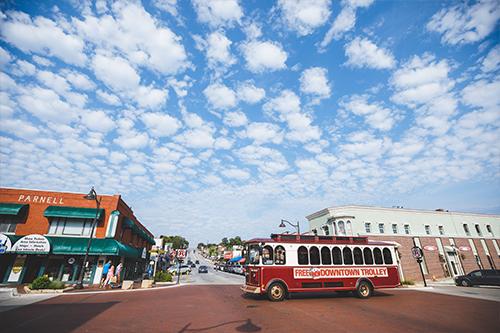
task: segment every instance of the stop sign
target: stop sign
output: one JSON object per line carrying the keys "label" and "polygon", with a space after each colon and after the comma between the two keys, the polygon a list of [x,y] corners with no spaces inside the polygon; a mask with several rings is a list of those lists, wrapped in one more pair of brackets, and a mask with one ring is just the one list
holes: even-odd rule
{"label": "stop sign", "polygon": [[414,246],[411,250],[411,252],[413,256],[415,259],[419,259],[422,258],[422,252],[420,248],[416,246]]}

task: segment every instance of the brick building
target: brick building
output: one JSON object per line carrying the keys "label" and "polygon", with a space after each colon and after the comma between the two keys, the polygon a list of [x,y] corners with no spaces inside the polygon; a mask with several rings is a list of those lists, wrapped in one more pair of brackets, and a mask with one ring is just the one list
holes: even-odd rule
{"label": "brick building", "polygon": [[371,239],[397,242],[398,247],[400,274],[402,279],[417,280],[422,280],[420,270],[416,260],[412,257],[411,248],[416,245],[423,249],[424,259],[422,266],[426,279],[439,279],[464,274],[476,269],[500,269],[500,250],[499,246],[500,224],[500,216],[494,215],[454,212],[439,210],[433,211],[397,208],[388,208],[350,205],[323,209],[306,217],[309,222],[311,232],[316,232],[321,235],[354,235],[367,236]]}
{"label": "brick building", "polygon": [[103,265],[109,259],[116,265],[121,261],[124,266],[121,279],[133,279],[141,275],[146,265],[149,251],[154,243],[153,235],[138,221],[131,208],[122,200],[121,195],[97,195],[101,199],[100,210],[96,211],[96,201],[84,199],[84,194],[20,189],[0,188],[0,283],[28,283],[38,276],[45,275],[71,284],[77,281],[92,228],[92,222],[97,214],[98,219],[89,253],[89,263],[84,272],[84,283],[89,284],[99,283]]}

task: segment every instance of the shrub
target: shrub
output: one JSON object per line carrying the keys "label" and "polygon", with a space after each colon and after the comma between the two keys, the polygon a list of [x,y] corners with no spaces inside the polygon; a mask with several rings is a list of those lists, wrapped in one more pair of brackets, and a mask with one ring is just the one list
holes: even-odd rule
{"label": "shrub", "polygon": [[163,271],[157,271],[154,280],[156,282],[172,282],[172,276],[170,273]]}
{"label": "shrub", "polygon": [[59,280],[52,280],[50,284],[48,289],[64,289],[65,287],[65,283]]}
{"label": "shrub", "polygon": [[413,285],[416,283],[412,280],[402,280],[401,283],[403,285]]}
{"label": "shrub", "polygon": [[49,289],[51,282],[48,276],[46,275],[38,277],[32,282],[32,284],[30,285],[30,289]]}

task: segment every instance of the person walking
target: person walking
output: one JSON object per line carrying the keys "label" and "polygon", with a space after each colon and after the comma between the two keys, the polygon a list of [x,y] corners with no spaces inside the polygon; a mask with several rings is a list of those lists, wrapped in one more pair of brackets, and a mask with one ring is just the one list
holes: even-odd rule
{"label": "person walking", "polygon": [[104,285],[105,289],[107,289],[112,280],[114,276],[114,274],[115,266],[113,265],[112,264],[108,271]]}
{"label": "person walking", "polygon": [[121,262],[117,265],[116,270],[116,274],[115,272],[116,279],[116,283],[119,284],[121,283],[121,273],[123,266],[122,262]]}
{"label": "person walking", "polygon": [[103,288],[105,285],[105,283],[104,283],[107,277],[108,272],[110,267],[111,267],[111,260],[109,260],[103,267],[101,278],[99,286],[99,288]]}

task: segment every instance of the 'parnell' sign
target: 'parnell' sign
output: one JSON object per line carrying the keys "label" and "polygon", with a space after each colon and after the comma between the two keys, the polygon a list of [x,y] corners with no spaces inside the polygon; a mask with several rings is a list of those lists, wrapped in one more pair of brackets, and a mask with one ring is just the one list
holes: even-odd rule
{"label": "'parnell' sign", "polygon": [[26,195],[20,194],[18,198],[18,202],[40,203],[54,204],[58,204],[62,205],[64,204],[63,199],[62,197],[42,196],[34,195]]}

